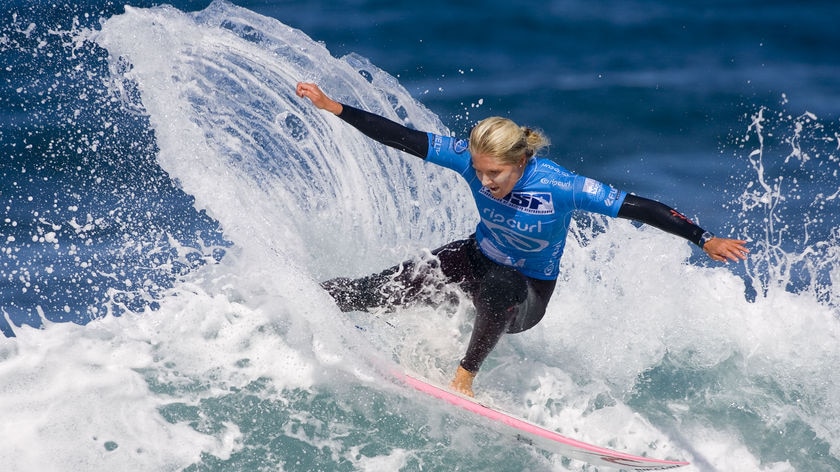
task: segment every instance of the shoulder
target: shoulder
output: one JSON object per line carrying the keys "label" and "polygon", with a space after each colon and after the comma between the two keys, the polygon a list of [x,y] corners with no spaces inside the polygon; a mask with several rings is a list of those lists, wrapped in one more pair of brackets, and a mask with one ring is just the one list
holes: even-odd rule
{"label": "shoulder", "polygon": [[529,165],[532,169],[529,178],[531,185],[539,186],[547,190],[552,190],[569,191],[573,189],[575,179],[579,177],[574,173],[557,163],[549,159],[543,158],[533,158]]}
{"label": "shoulder", "polygon": [[429,141],[429,149],[426,159],[430,162],[459,170],[466,166],[471,166],[471,155],[469,151],[469,144],[468,140],[445,136],[432,133],[428,133]]}
{"label": "shoulder", "polygon": [[563,166],[556,162],[550,159],[546,158],[539,157],[534,157],[532,161],[536,171],[546,173],[554,173],[564,175],[575,175],[575,174]]}

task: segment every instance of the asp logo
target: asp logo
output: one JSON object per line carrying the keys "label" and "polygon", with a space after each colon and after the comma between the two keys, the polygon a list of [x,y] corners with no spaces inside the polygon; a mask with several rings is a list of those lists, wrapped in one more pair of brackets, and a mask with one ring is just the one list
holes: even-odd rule
{"label": "asp logo", "polygon": [[494,198],[484,186],[480,191],[484,196],[488,197],[505,206],[530,214],[540,214],[545,215],[550,214],[554,214],[554,208],[552,194],[548,192],[513,192],[501,199]]}

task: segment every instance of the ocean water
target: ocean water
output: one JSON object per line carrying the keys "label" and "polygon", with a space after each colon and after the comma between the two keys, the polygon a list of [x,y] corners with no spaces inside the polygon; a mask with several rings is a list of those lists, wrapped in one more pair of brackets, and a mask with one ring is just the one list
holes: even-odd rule
{"label": "ocean water", "polygon": [[840,471],[840,308],[840,247],[840,61],[834,2],[668,2],[663,0],[590,2],[378,2],[370,1],[125,3],[3,0],[0,28],[0,223],[0,463],[9,471],[125,470],[250,471],[605,471],[523,445],[501,430],[394,383],[387,371],[397,365],[445,383],[468,342],[473,312],[464,300],[384,314],[340,313],[317,282],[333,276],[367,274],[471,232],[477,218],[467,191],[456,176],[374,143],[293,94],[297,80],[315,81],[336,98],[425,130],[463,135],[478,119],[497,114],[540,128],[552,139],[550,156],[573,170],[670,204],[718,234],[749,239],[752,252],[746,263],[715,264],[683,240],[628,222],[580,215],[574,222],[559,282],[545,320],[529,332],[503,338],[476,380],[478,398],[567,435],[630,453],[692,461],[686,471]]}

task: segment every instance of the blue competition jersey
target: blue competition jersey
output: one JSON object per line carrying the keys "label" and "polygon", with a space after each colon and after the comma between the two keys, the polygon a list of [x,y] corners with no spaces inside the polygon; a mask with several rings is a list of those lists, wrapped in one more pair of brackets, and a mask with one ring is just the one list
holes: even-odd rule
{"label": "blue competition jersey", "polygon": [[476,240],[483,254],[497,263],[516,268],[529,277],[546,280],[556,279],[559,273],[559,262],[565,246],[566,238],[573,211],[582,210],[616,217],[627,193],[597,181],[573,173],[553,161],[539,158],[530,159],[521,178],[510,194],[501,199],[496,199],[482,186],[473,169],[467,141],[429,133],[429,149],[426,160],[458,172],[468,182],[481,218],[476,230]]}

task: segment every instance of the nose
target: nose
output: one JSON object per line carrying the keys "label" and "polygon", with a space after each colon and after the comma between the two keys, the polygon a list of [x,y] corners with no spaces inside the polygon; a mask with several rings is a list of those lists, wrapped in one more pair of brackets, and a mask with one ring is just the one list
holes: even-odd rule
{"label": "nose", "polygon": [[488,186],[492,183],[492,179],[486,174],[482,173],[478,173],[478,176],[479,180],[484,187]]}

